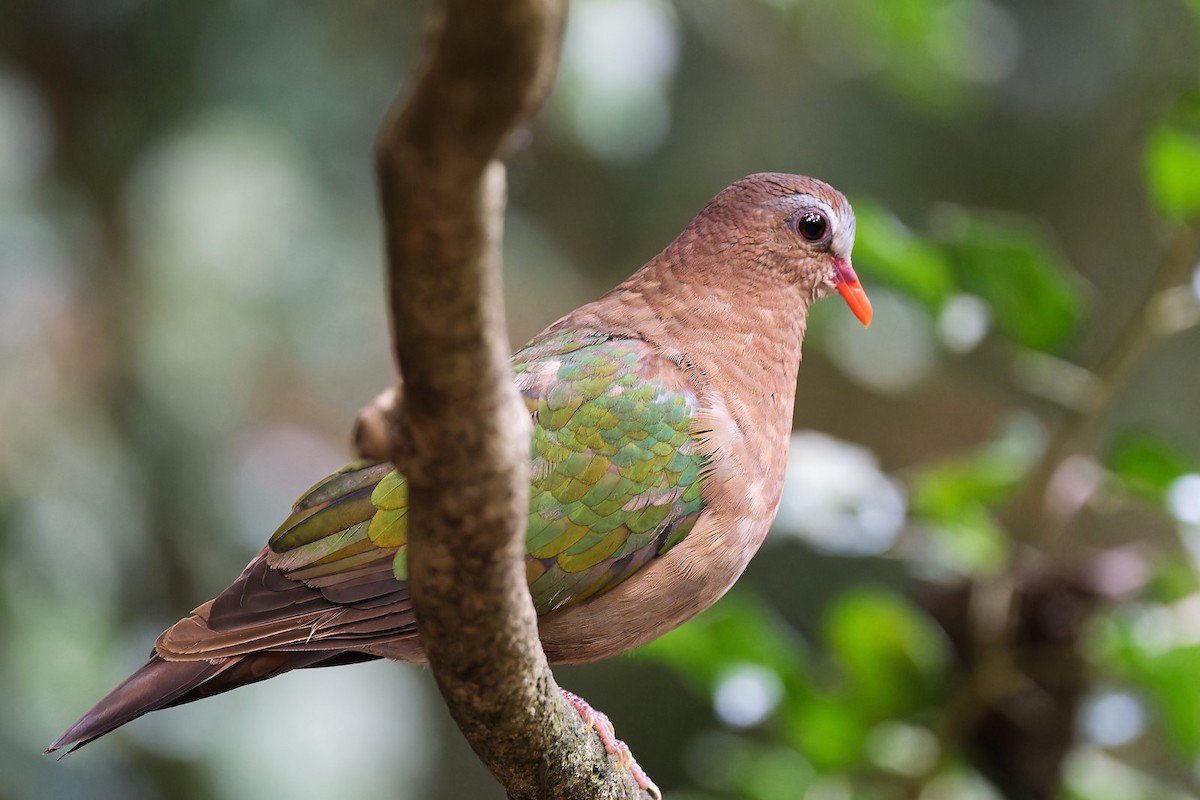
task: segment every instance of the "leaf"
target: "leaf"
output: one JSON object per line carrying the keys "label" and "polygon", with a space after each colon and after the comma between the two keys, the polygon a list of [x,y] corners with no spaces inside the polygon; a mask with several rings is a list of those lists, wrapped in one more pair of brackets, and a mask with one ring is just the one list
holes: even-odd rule
{"label": "leaf", "polygon": [[1101,658],[1140,688],[1152,701],[1171,746],[1183,757],[1193,759],[1200,754],[1200,672],[1200,643],[1180,642],[1174,632],[1165,626],[1178,625],[1178,617],[1187,611],[1178,606],[1156,606],[1143,610],[1134,618],[1125,617],[1107,620],[1101,629]]}
{"label": "leaf", "polygon": [[999,331],[1022,345],[1047,352],[1057,351],[1082,319],[1083,307],[1079,280],[1041,233],[1019,218],[1000,215],[985,216],[963,213],[951,215],[947,243],[963,289],[984,299],[991,306]]}
{"label": "leaf", "polygon": [[910,479],[910,507],[913,514],[946,523],[958,521],[968,509],[981,506],[988,507],[997,505],[1009,499],[1020,485],[1041,453],[1043,433],[1037,426],[1020,417],[1015,417],[1002,427],[995,438],[972,451],[924,468]]}
{"label": "leaf", "polygon": [[937,310],[953,290],[953,275],[948,259],[938,246],[916,235],[891,213],[874,203],[858,201],[855,205],[857,228],[855,255],[856,267],[865,274],[888,283],[915,298],[931,310]]}
{"label": "leaf", "polygon": [[803,797],[814,776],[813,766],[793,748],[775,745],[749,747],[744,755],[734,782],[740,796],[752,800],[775,800],[787,797]]}
{"label": "leaf", "polygon": [[744,592],[732,593],[695,619],[637,650],[637,654],[665,663],[690,681],[698,692],[707,696],[731,666],[750,663],[767,667],[777,674],[790,693],[808,693],[808,656],[791,627],[754,596]]}
{"label": "leaf", "polygon": [[[958,109],[977,100],[979,95],[970,91],[959,70],[938,49],[930,44],[944,42],[947,31],[947,13],[955,5],[949,0],[843,0],[832,5],[841,22],[828,33],[837,38],[839,29],[855,31],[846,48],[847,57],[854,58],[860,47],[871,53],[876,62],[888,65],[879,76],[880,83],[903,98],[913,110],[941,116],[954,115]],[[953,48],[957,41],[945,42]]]}
{"label": "leaf", "polygon": [[959,575],[976,576],[997,574],[1009,564],[1012,545],[1004,530],[989,511],[981,505],[963,507],[958,517],[928,524],[928,551],[921,550],[918,555],[922,561],[945,568]]}
{"label": "leaf", "polygon": [[1155,566],[1154,571],[1142,592],[1145,598],[1168,603],[1176,602],[1200,590],[1200,582],[1190,560],[1181,559],[1173,557],[1165,557]]}
{"label": "leaf", "polygon": [[847,699],[835,697],[818,697],[790,709],[788,724],[789,737],[795,747],[819,769],[826,770],[850,767],[862,763],[869,724]]}
{"label": "leaf", "polygon": [[1121,480],[1124,487],[1129,493],[1158,504],[1164,504],[1167,491],[1173,482],[1185,474],[1200,472],[1200,458],[1153,434],[1143,431],[1127,431],[1119,436],[1113,445],[1107,460],[1109,468]]}
{"label": "leaf", "polygon": [[1007,564],[1012,544],[990,510],[1010,499],[1027,476],[1042,451],[1043,435],[1039,427],[1019,415],[1003,426],[996,438],[974,450],[921,469],[910,478],[910,513],[928,533],[926,541],[932,551],[928,555],[941,566],[960,574],[975,575],[993,573]]}
{"label": "leaf", "polygon": [[880,589],[853,589],[840,596],[826,613],[823,628],[829,649],[844,669],[849,683],[846,694],[868,719],[877,720],[908,713],[925,705],[937,691],[950,659],[949,646],[932,621],[902,597]]}
{"label": "leaf", "polygon": [[1194,218],[1200,213],[1200,135],[1169,125],[1158,128],[1150,137],[1144,151],[1146,177],[1150,193],[1160,212],[1171,219],[1182,221]]}
{"label": "leaf", "polygon": [[925,469],[912,480],[911,508],[914,514],[945,521],[955,521],[966,508],[979,505],[994,506],[1010,497],[1024,477],[1027,467],[983,451],[949,460]]}

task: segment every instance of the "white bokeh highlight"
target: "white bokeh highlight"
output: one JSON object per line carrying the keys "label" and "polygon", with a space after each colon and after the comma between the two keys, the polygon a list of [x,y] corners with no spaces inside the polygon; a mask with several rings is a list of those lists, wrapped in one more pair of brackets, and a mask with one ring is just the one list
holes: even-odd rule
{"label": "white bokeh highlight", "polygon": [[926,774],[936,765],[940,755],[940,747],[937,737],[926,728],[894,721],[887,721],[875,726],[868,735],[866,742],[867,755],[874,764],[892,772],[915,777]]}
{"label": "white bokeh highlight", "polygon": [[1168,488],[1167,495],[1167,505],[1173,516],[1180,522],[1191,525],[1200,525],[1200,474],[1191,473],[1181,476],[1172,482]]}
{"label": "white bokeh highlight", "polygon": [[677,19],[670,5],[658,0],[581,0],[571,5],[555,101],[565,113],[571,135],[583,149],[601,160],[619,162],[638,160],[652,154],[663,144],[670,125],[669,87],[679,58],[680,38]]}
{"label": "white bokeh highlight", "polygon": [[792,437],[783,494],[775,529],[799,537],[822,552],[852,555],[880,554],[891,547],[905,522],[907,510],[906,497],[899,484],[882,472],[874,454],[868,449],[814,431],[798,431]]}
{"label": "white bokeh highlight", "polygon": [[[871,329],[866,331],[849,312],[831,315],[829,331],[824,340],[827,349],[840,369],[856,383],[883,394],[898,394],[912,389],[922,383],[935,367],[937,359],[937,347],[932,324],[926,312],[912,300],[880,287],[870,290],[874,313]],[[837,303],[837,297],[826,302]]]}
{"label": "white bokeh highlight", "polygon": [[1144,732],[1147,720],[1145,710],[1139,700],[1129,692],[1112,691],[1102,693],[1088,700],[1081,711],[1081,725],[1087,737],[1094,743],[1103,747],[1117,747],[1131,742]]}
{"label": "white bokeh highlight", "polygon": [[745,728],[754,726],[765,720],[777,707],[783,696],[783,686],[779,678],[771,669],[758,665],[747,664],[736,667],[722,677],[714,691],[713,702],[715,712],[722,721],[734,727]]}
{"label": "white bokeh highlight", "polygon": [[968,352],[976,348],[989,331],[992,321],[990,310],[986,302],[977,296],[966,294],[957,294],[947,300],[939,313],[936,324],[938,337],[947,350],[960,354]]}

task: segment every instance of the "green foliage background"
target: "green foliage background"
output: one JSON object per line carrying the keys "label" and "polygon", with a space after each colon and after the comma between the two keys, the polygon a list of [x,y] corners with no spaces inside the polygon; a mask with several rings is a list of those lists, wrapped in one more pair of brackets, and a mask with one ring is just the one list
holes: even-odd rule
{"label": "green foliage background", "polygon": [[[506,262],[510,329],[515,343],[616,283],[669,241],[711,194],[756,170],[808,172],[843,189],[859,213],[856,265],[877,309],[867,332],[835,301],[815,310],[801,374],[791,477],[777,529],[734,592],[703,617],[627,658],[559,672],[560,681],[605,711],[671,799],[1052,797],[1090,800],[1200,797],[1200,335],[1200,57],[1196,3],[1182,0],[703,0],[575,0],[556,96],[511,162]],[[390,380],[371,154],[378,119],[416,58],[423,9],[397,3],[273,4],[188,0],[167,3],[4,0],[0,5],[0,696],[0,798],[500,797],[445,715],[426,672],[382,663],[299,674],[144,719],[60,763],[39,754],[58,732],[141,661],[158,631],[226,584],[269,535],[298,492],[343,462],[355,411]]]}

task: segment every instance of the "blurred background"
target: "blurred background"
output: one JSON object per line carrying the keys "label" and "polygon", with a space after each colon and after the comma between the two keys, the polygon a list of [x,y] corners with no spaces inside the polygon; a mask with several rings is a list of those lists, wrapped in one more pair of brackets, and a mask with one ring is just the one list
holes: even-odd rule
{"label": "blurred background", "polygon": [[[701,618],[637,653],[596,666],[558,670],[559,681],[604,711],[671,799],[1200,798],[1200,273],[1200,2],[1105,0],[574,0],[556,94],[511,162],[506,254],[509,324],[514,344],[615,284],[665,245],[710,196],[738,177],[760,170],[807,172],[842,188],[860,216],[855,263],[877,309],[868,332],[836,301],[814,310],[801,373],[788,487],[776,529],[733,593]],[[416,60],[425,4],[0,0],[0,696],[0,798],[501,798],[449,720],[426,670],[379,663],[302,673],[147,717],[58,763],[40,750],[143,659],[160,630],[226,585],[272,532],[300,491],[345,462],[354,413],[391,380],[371,146],[381,115]]]}

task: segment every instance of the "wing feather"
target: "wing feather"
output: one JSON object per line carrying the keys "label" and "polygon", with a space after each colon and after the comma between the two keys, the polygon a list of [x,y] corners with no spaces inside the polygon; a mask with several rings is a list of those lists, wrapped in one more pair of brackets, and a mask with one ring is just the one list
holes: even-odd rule
{"label": "wing feather", "polygon": [[[704,508],[700,488],[706,462],[691,431],[697,412],[697,397],[679,366],[643,341],[559,332],[534,341],[513,359],[515,378],[535,422],[530,454],[534,465],[527,535],[528,575],[535,604],[540,614],[582,601],[612,588],[684,537]],[[353,650],[416,636],[416,624],[406,583],[407,482],[386,463],[355,462],[311,488],[233,585],[159,637],[158,652],[168,659],[212,659],[263,651]]]}

